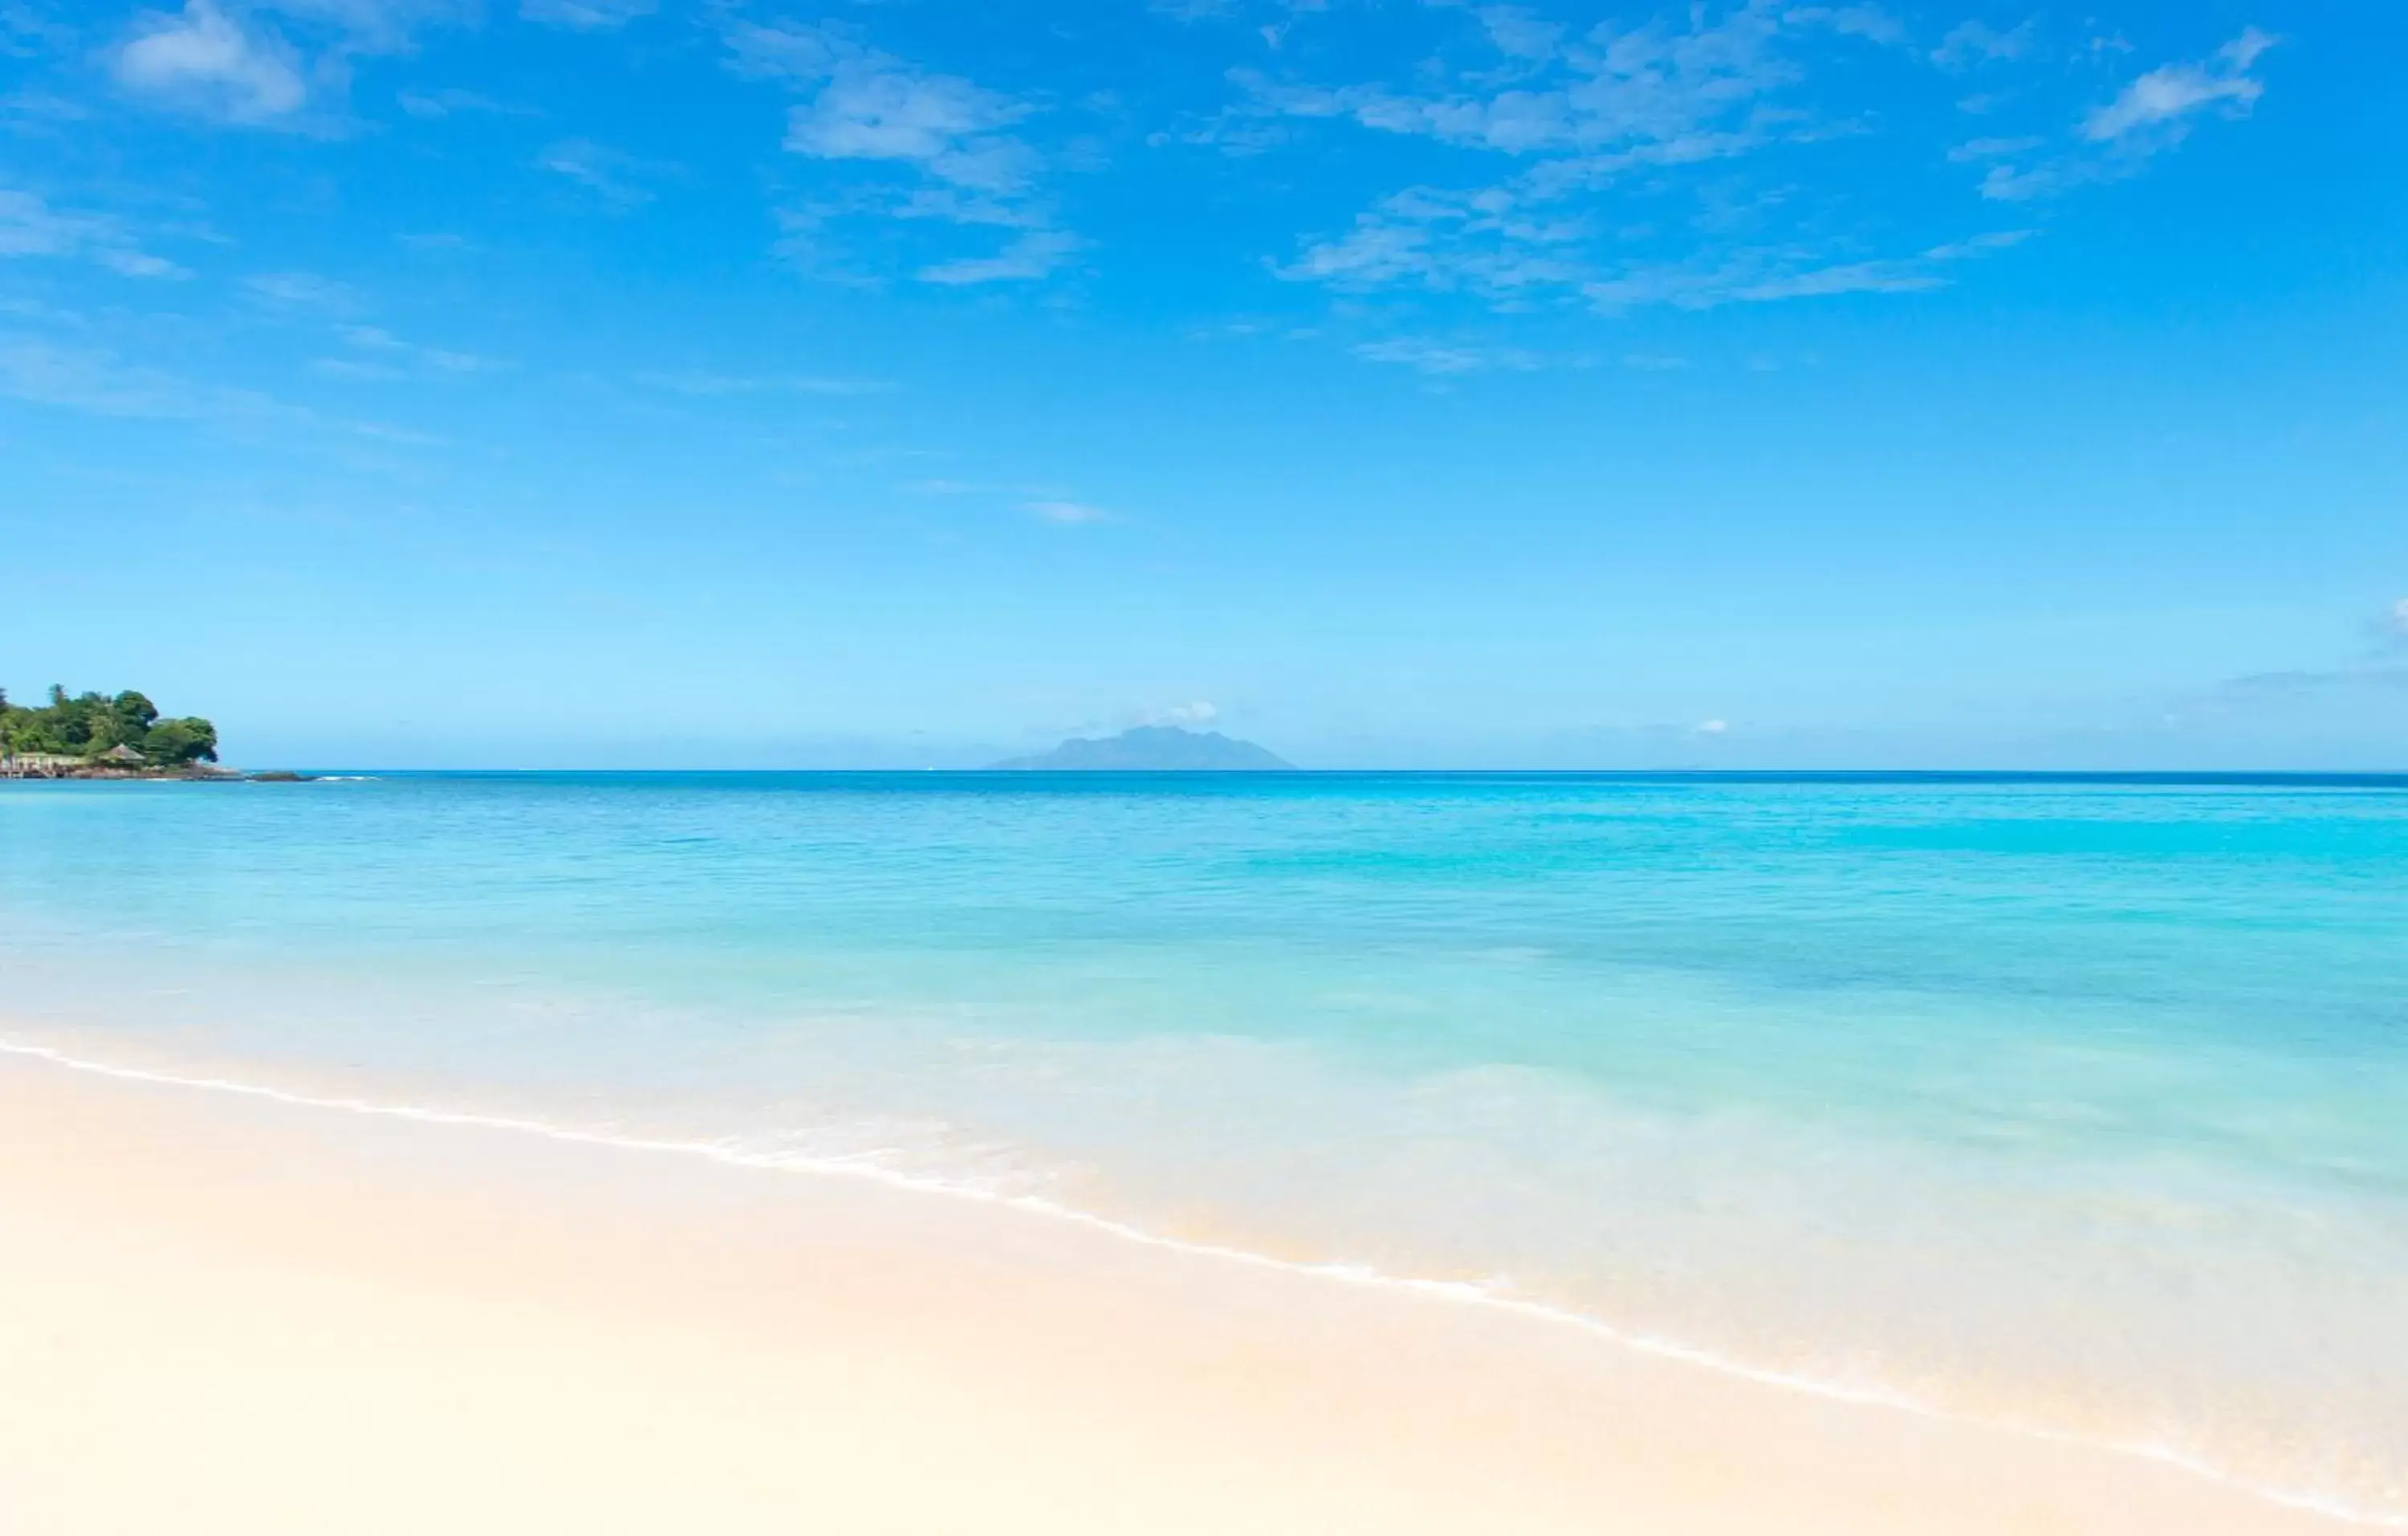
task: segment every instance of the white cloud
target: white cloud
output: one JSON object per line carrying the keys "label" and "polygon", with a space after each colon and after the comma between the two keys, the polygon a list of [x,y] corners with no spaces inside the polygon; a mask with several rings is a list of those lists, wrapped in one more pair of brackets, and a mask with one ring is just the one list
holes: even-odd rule
{"label": "white cloud", "polygon": [[409,50],[419,28],[436,23],[474,24],[482,15],[481,0],[248,0],[250,8],[278,12],[302,26],[332,35],[340,52],[393,53]]}
{"label": "white cloud", "polygon": [[2025,229],[1986,233],[1932,247],[1910,257],[1842,261],[1814,260],[1783,249],[1747,249],[1702,262],[1641,265],[1613,278],[1585,284],[1582,292],[1602,312],[1617,313],[1657,305],[1701,310],[1733,303],[1759,303],[1864,294],[1909,294],[1935,290],[1949,285],[1948,266],[1985,256],[2024,242],[2034,231]]}
{"label": "white cloud", "polygon": [[1317,281],[1353,292],[1401,285],[1471,293],[1505,303],[1534,289],[1576,281],[1584,272],[1574,253],[1588,229],[1579,219],[1525,210],[1526,194],[1511,187],[1467,194],[1415,188],[1389,196],[1357,218],[1354,228],[1344,236],[1310,244],[1297,261],[1274,269],[1283,280]]}
{"label": "white cloud", "polygon": [[1794,7],[1782,19],[1791,25],[1820,25],[1841,35],[1858,37],[1894,47],[1907,42],[1909,35],[1903,23],[1882,7],[1865,3],[1834,7]]}
{"label": "white cloud", "polygon": [[1541,17],[1524,6],[1500,4],[1483,7],[1476,13],[1489,38],[1500,52],[1516,59],[1543,60],[1555,56],[1563,36],[1563,26]]}
{"label": "white cloud", "polygon": [[1112,514],[1104,509],[1089,504],[1063,499],[1045,499],[1024,503],[1024,510],[1044,521],[1066,525],[1089,524],[1111,520]]}
{"label": "white cloud", "polygon": [[0,0],[0,56],[32,58],[51,48],[63,48],[74,42],[74,29],[51,20],[40,7],[24,0]]}
{"label": "white cloud", "polygon": [[2038,234],[2035,228],[2022,228],[1979,234],[1963,240],[1931,248],[1924,253],[1924,260],[1934,262],[1950,262],[1974,258],[2021,244]]}
{"label": "white cloud", "polygon": [[279,408],[265,397],[246,391],[203,386],[150,368],[128,365],[110,352],[95,349],[67,348],[38,339],[0,338],[0,395],[105,416],[154,419],[193,419],[274,414]]}
{"label": "white cloud", "polygon": [[[360,55],[408,52],[426,25],[474,22],[482,9],[478,0],[187,0],[181,12],[144,11],[136,15],[126,38],[108,58],[120,88],[198,116],[246,125],[324,130],[340,121],[337,109],[351,79],[352,61]],[[406,98],[423,104],[440,97]]]}
{"label": "white cloud", "polygon": [[438,119],[457,114],[470,113],[512,116],[540,116],[532,108],[515,106],[469,91],[447,88],[424,93],[407,91],[399,92],[395,100],[407,114],[423,119]]}
{"label": "white cloud", "polygon": [[132,36],[114,52],[111,71],[121,87],[179,108],[240,123],[266,123],[292,117],[308,103],[308,93],[298,54],[280,36],[267,28],[245,29],[210,0],[189,0],[179,16],[151,11],[137,16]]}
{"label": "white cloud", "polygon": [[2408,640],[2408,597],[2403,597],[2393,602],[2384,612],[2378,622],[2381,628],[2390,636],[2404,640]]}
{"label": "white cloud", "polygon": [[890,393],[897,387],[890,381],[804,376],[733,376],[706,371],[688,370],[676,372],[648,371],[634,375],[637,382],[675,393],[706,397],[767,392],[787,392],[815,395],[846,396]]}
{"label": "white cloud", "polygon": [[14,120],[20,126],[37,126],[37,131],[57,132],[59,125],[85,122],[92,116],[91,108],[84,103],[45,91],[22,90],[0,98],[0,116]]}
{"label": "white cloud", "polygon": [[[490,370],[504,365],[480,355],[410,343],[378,326],[352,324],[339,327],[337,333],[343,341],[355,350],[388,359],[422,373],[454,376]],[[337,368],[322,371],[342,371]]]}
{"label": "white cloud", "polygon": [[1727,734],[1730,728],[1728,723],[1723,719],[1715,718],[1700,722],[1695,728],[1695,733],[1701,736],[1719,736]]}
{"label": "white cloud", "polygon": [[[1628,198],[1607,203],[1596,195],[1631,181],[1658,195],[1674,169],[1732,159],[1775,143],[1805,143],[1848,131],[1779,98],[1806,79],[1805,45],[1829,51],[1835,36],[1885,46],[1904,43],[1907,30],[1888,11],[1870,5],[1799,6],[1755,0],[1725,8],[1692,7],[1635,28],[1610,22],[1552,41],[1480,18],[1506,67],[1424,77],[1411,92],[1375,83],[1324,88],[1233,71],[1245,98],[1226,116],[1349,121],[1362,127],[1511,156],[1525,166],[1498,182],[1469,191],[1421,186],[1379,199],[1344,232],[1310,240],[1276,275],[1357,294],[1399,287],[1470,294],[1507,311],[1584,294],[1617,308],[1649,289],[1668,302],[1686,289],[1743,286],[1712,277],[1723,260],[1711,254],[1633,263]],[[1709,202],[1676,223],[1703,252],[1718,247],[1724,210]],[[1853,276],[1856,286],[1926,286],[1929,283],[1870,269]],[[1763,298],[1792,281],[1800,294],[1822,290],[1803,278],[1759,273]],[[1675,229],[1641,232],[1659,243],[1684,238]]]}
{"label": "white cloud", "polygon": [[535,163],[538,167],[562,175],[588,190],[612,209],[624,212],[652,200],[655,194],[635,179],[638,176],[656,173],[666,168],[583,137],[557,141],[540,151]]}
{"label": "white cloud", "polygon": [[2045,141],[2038,136],[1992,136],[1971,139],[1948,151],[1948,159],[1955,163],[1977,162],[2024,154],[2042,147]]}
{"label": "white cloud", "polygon": [[123,359],[105,349],[62,346],[46,340],[0,336],[0,395],[104,417],[186,422],[241,431],[273,428],[269,441],[291,443],[294,428],[401,444],[427,445],[437,440],[423,434],[388,424],[330,417],[250,389],[198,381]]}
{"label": "white cloud", "polygon": [[824,81],[842,60],[854,58],[866,51],[860,45],[822,28],[789,22],[768,24],[740,22],[729,25],[722,37],[730,53],[729,67],[745,78],[777,79],[799,86]]}
{"label": "white cloud", "polygon": [[287,271],[255,274],[244,280],[244,287],[258,300],[281,309],[304,309],[334,314],[350,313],[358,308],[357,294],[346,284],[305,271]]}
{"label": "white cloud", "polygon": [[1961,71],[1983,65],[2019,59],[2030,50],[2036,31],[2035,22],[2028,20],[2003,33],[1978,20],[1970,20],[1950,30],[1931,56],[1934,63],[1948,70]]}
{"label": "white cloud", "polygon": [[1065,231],[1038,230],[1020,236],[994,256],[957,258],[923,266],[916,274],[920,280],[943,285],[967,285],[1000,281],[1024,281],[1042,280],[1062,266],[1084,243]]}
{"label": "white cloud", "polygon": [[1948,280],[1919,261],[1870,260],[1811,267],[1739,284],[1729,289],[1727,296],[1742,302],[1766,302],[1797,298],[1824,297],[1860,293],[1897,294],[1924,292],[1945,286]]}
{"label": "white cloud", "polygon": [[1444,376],[1493,370],[1529,371],[1544,366],[1544,360],[1532,352],[1517,349],[1449,344],[1420,337],[1390,337],[1357,345],[1352,349],[1354,354],[1369,361],[1411,367],[1426,374]]}
{"label": "white cloud", "polygon": [[2185,141],[2200,112],[2215,108],[2235,118],[2247,114],[2263,93],[2263,83],[2247,72],[2277,39],[2249,27],[2206,60],[2164,65],[2138,77],[2112,100],[2084,116],[2079,126],[2080,146],[2071,151],[2028,162],[1993,164],[1979,185],[1983,196],[2000,202],[2032,201],[2086,185],[2122,179],[2139,173],[2152,157]]}
{"label": "white cloud", "polygon": [[956,77],[920,73],[883,60],[844,62],[812,100],[791,109],[784,147],[794,152],[826,159],[892,160],[914,164],[938,179],[984,193],[1011,193],[1025,186],[1038,168],[1038,157],[1025,143],[997,132],[1026,115],[1025,107]]}
{"label": "white cloud", "polygon": [[523,18],[541,23],[582,30],[601,30],[618,27],[654,10],[653,0],[522,0],[520,10]]}
{"label": "white cloud", "polygon": [[1144,711],[1142,716],[1143,724],[1189,727],[1208,725],[1217,719],[1219,711],[1216,706],[1207,700]]}
{"label": "white cloud", "polygon": [[900,199],[878,209],[886,217],[910,220],[925,219],[955,223],[1029,228],[1043,226],[1048,216],[1042,208],[947,186],[915,188]]}
{"label": "white cloud", "polygon": [[781,254],[810,270],[833,273],[823,258],[831,221],[844,217],[915,220],[1020,229],[1025,232],[993,254],[950,257],[923,264],[917,279],[944,286],[1039,280],[1059,269],[1085,242],[1054,226],[1053,211],[1037,194],[1045,157],[1011,129],[1034,114],[1032,106],[961,77],[930,70],[871,48],[838,28],[789,22],[767,25],[738,22],[724,32],[731,69],[749,78],[778,80],[806,94],[788,113],[783,148],[816,160],[896,166],[922,180],[918,186],[896,187],[891,179],[875,192],[852,191],[806,208],[781,210]]}
{"label": "white cloud", "polygon": [[140,250],[115,221],[102,215],[53,209],[41,195],[0,187],[0,257],[85,257],[123,276],[143,279],[185,279],[194,275],[178,264]]}
{"label": "white cloud", "polygon": [[2263,83],[2247,73],[2260,55],[2275,44],[2273,36],[2249,27],[2208,60],[2162,66],[2140,77],[2112,102],[2091,113],[2083,125],[2084,136],[2094,142],[2114,142],[2148,130],[2169,131],[2177,137],[2186,129],[2186,121],[2202,108],[2220,104],[2235,114],[2245,113],[2263,93]]}
{"label": "white cloud", "polygon": [[1002,131],[1031,114],[1028,106],[962,78],[923,69],[830,28],[794,23],[738,23],[724,34],[734,70],[750,78],[777,79],[811,93],[809,100],[790,109],[784,147],[791,151],[822,159],[887,161],[909,164],[949,184],[992,194],[1015,193],[1035,174],[1040,161],[1032,149]]}
{"label": "white cloud", "polygon": [[[1328,88],[1277,83],[1254,71],[1233,71],[1232,78],[1252,98],[1236,109],[1240,114],[1351,119],[1367,127],[1517,154],[1581,153],[1674,141],[1743,117],[1754,103],[1803,73],[1780,50],[1784,16],[1778,6],[1757,3],[1740,7],[1713,21],[1700,9],[1690,14],[1685,28],[1657,22],[1631,29],[1600,22],[1571,45],[1551,50],[1535,78],[1462,77],[1464,88],[1419,95],[1372,84]],[[1869,7],[1798,8],[1799,24],[1855,32],[1880,30]]]}

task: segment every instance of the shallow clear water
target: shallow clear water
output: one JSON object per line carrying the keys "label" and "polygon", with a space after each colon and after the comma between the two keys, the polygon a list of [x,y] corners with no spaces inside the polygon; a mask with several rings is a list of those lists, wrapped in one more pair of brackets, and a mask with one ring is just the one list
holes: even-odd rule
{"label": "shallow clear water", "polygon": [[294,785],[0,785],[0,1035],[104,1060],[173,1067],[876,1169],[1088,1211],[1154,1233],[1405,1277],[1467,1281],[1745,1368],[2184,1457],[2245,1483],[2408,1519],[2408,782],[1502,776],[1039,777],[918,774],[412,776]]}

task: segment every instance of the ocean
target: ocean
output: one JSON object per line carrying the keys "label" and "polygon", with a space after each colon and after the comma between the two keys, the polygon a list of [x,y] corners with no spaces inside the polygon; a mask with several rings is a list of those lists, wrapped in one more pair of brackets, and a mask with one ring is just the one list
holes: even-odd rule
{"label": "ocean", "polygon": [[294,784],[12,783],[0,787],[0,1046],[377,1109],[462,1113],[706,1156],[903,1182],[1177,1243],[1543,1315],[1774,1383],[2114,1445],[2375,1523],[2408,1525],[2408,778],[1928,775],[1077,774],[372,774]]}

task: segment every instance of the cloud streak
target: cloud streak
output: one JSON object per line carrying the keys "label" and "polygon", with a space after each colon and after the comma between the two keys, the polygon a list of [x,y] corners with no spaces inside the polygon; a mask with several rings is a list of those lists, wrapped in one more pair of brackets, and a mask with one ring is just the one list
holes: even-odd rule
{"label": "cloud streak", "polygon": [[2139,173],[2153,157],[2183,144],[2201,117],[2214,111],[2232,118],[2246,116],[2264,94],[2264,83],[2250,71],[2278,39],[2251,26],[2203,60],[2165,65],[2136,77],[2108,101],[2086,111],[2079,122],[2074,149],[2038,159],[1993,165],[1979,186],[1983,195],[1995,201],[2028,201],[2057,195],[2081,186],[2121,179]]}
{"label": "cloud streak", "polygon": [[[1503,58],[1489,70],[1458,69],[1408,91],[1383,84],[1317,87],[1241,69],[1231,76],[1243,96],[1229,118],[1333,122],[1503,157],[1520,168],[1469,190],[1424,183],[1378,198],[1343,231],[1308,239],[1274,274],[1354,296],[1405,291],[1466,296],[1505,312],[1576,301],[1611,314],[1657,305],[1692,309],[1870,293],[1912,293],[1947,285],[1949,263],[2012,244],[2023,232],[1983,235],[1898,255],[1869,254],[1828,233],[1781,242],[1742,237],[1780,198],[1634,216],[1634,194],[1658,209],[1684,180],[1713,195],[1735,186],[1734,172],[1708,170],[1774,150],[1799,151],[1856,130],[1795,103],[1812,61],[1843,49],[1905,51],[1911,35],[1893,15],[1871,6],[1806,6],[1755,0],[1717,10],[1700,7],[1640,26],[1608,22],[1576,34],[1523,11],[1478,11],[1485,39]],[[1941,48],[1951,62],[2017,53],[2028,34],[1958,29]],[[1393,360],[1385,342],[1355,349],[1371,361]]]}
{"label": "cloud streak", "polygon": [[2141,76],[2112,102],[2091,113],[2083,125],[2084,136],[2094,142],[2118,142],[2148,130],[2186,132],[2188,121],[2204,108],[2218,106],[2236,115],[2245,113],[2262,96],[2263,83],[2247,73],[2258,59],[2276,43],[2274,38],[2252,26],[2204,61],[2166,65]]}
{"label": "cloud streak", "polygon": [[654,11],[654,0],[522,0],[520,14],[530,22],[574,30],[592,31],[615,29]]}
{"label": "cloud streak", "polygon": [[1062,231],[1038,230],[1021,236],[993,256],[956,258],[922,266],[916,275],[922,281],[943,285],[964,285],[1000,282],[1034,281],[1043,280],[1064,266],[1083,244],[1077,237]]}
{"label": "cloud streak", "polygon": [[673,168],[639,158],[581,136],[557,141],[538,153],[536,166],[564,177],[584,190],[611,212],[629,212],[653,200],[656,194],[640,179]]}
{"label": "cloud streak", "polygon": [[680,372],[644,371],[634,375],[635,381],[654,388],[696,397],[715,397],[763,393],[787,393],[830,396],[854,396],[892,393],[898,387],[891,381],[808,376],[739,376],[692,370]]}
{"label": "cloud streak", "polygon": [[1408,367],[1427,375],[1447,376],[1491,371],[1532,371],[1545,366],[1545,360],[1535,353],[1516,348],[1446,343],[1426,338],[1407,337],[1383,338],[1352,347],[1353,354],[1373,362]]}
{"label": "cloud streak", "polygon": [[182,266],[142,250],[116,221],[102,215],[56,210],[39,194],[0,187],[0,257],[53,257],[88,259],[122,276],[139,279],[187,279],[194,275]]}
{"label": "cloud streak", "polygon": [[1113,520],[1113,514],[1102,508],[1085,503],[1064,499],[1040,499],[1024,503],[1024,510],[1046,522],[1065,525],[1087,524]]}
{"label": "cloud streak", "polygon": [[1059,269],[1084,242],[1054,225],[1051,211],[1036,195],[1045,158],[1015,130],[1037,113],[1034,106],[959,76],[930,70],[867,45],[844,31],[830,26],[739,22],[724,33],[730,67],[742,77],[781,82],[805,97],[788,109],[782,146],[789,153],[821,162],[889,168],[917,179],[919,185],[887,185],[867,200],[857,196],[786,213],[789,251],[805,256],[816,250],[815,235],[832,217],[863,216],[1020,229],[998,250],[923,263],[914,273],[921,281],[950,286],[1040,280]]}

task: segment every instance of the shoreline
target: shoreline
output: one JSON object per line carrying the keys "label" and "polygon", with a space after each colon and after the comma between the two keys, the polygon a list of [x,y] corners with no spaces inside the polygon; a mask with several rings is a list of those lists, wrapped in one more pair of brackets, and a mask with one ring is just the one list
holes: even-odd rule
{"label": "shoreline", "polygon": [[[873,1529],[995,1529],[1002,1509],[1055,1530],[1186,1528],[1161,1507],[1134,1515],[1125,1500],[1246,1499],[1196,1529],[1590,1529],[1640,1515],[1665,1531],[1928,1530],[1935,1505],[1954,1531],[2341,1531],[2380,1524],[2272,1501],[2142,1448],[2108,1449],[1766,1383],[1646,1347],[1569,1313],[1410,1280],[1374,1280],[1147,1234],[1079,1213],[928,1186],[867,1168],[804,1170],[541,1125],[338,1100],[85,1062],[41,1047],[0,1045],[0,1313],[28,1319],[27,1271],[57,1281],[51,1309],[113,1272],[94,1236],[179,1237],[188,1263],[130,1277],[130,1313],[173,1308],[187,1278],[267,1270],[280,1281],[339,1274],[367,1290],[318,1315],[339,1339],[388,1331],[433,1297],[514,1305],[535,1340],[498,1335],[448,1365],[454,1385],[499,1374],[574,1419],[526,1371],[565,1326],[568,1358],[629,1378],[598,1400],[634,1412],[698,1361],[690,1349],[619,1357],[619,1336],[725,1334],[809,1381],[837,1362],[878,1375],[900,1358],[925,1370],[858,1454],[876,1460],[933,1433],[958,1460],[1016,1435],[1021,1408],[1040,1405],[1060,1432],[983,1476],[958,1510],[878,1478],[760,1489],[710,1515],[722,1529],[840,1507]],[[114,1483],[160,1449],[123,1445],[110,1423],[4,1422],[6,1443],[50,1447],[29,1463],[122,1460]],[[68,1329],[82,1344],[47,1359],[18,1323],[0,1325],[0,1353],[68,1388],[115,1357],[105,1316]],[[175,1332],[108,1369],[152,1379],[152,1394],[246,1392],[252,1384],[179,1362]],[[208,1285],[207,1336],[250,1331],[274,1341],[290,1313]],[[729,1497],[714,1453],[698,1444],[685,1464],[653,1466],[648,1486],[690,1501]],[[772,1391],[768,1416],[814,1441],[842,1427],[842,1401]],[[538,1529],[582,1495],[552,1482],[498,1529]],[[578,1329],[633,1279],[643,1294],[634,1316],[592,1334]],[[226,1529],[263,1529],[257,1486],[224,1488]],[[1146,1430],[1116,1473],[1092,1466],[1090,1439]],[[483,1486],[473,1465],[416,1479],[421,1500]],[[395,1255],[367,1232],[408,1212],[428,1241]],[[367,1360],[345,1381],[380,1382],[419,1356]],[[38,1209],[63,1200],[64,1228],[40,1241]],[[703,1414],[702,1442],[753,1434]],[[959,1414],[962,1389],[1012,1410]],[[554,1443],[513,1415],[494,1434]],[[535,1266],[496,1274],[495,1247]],[[0,1474],[0,1514],[26,1495]],[[195,1233],[195,1209],[228,1218]],[[263,1430],[291,1416],[261,1403]]]}

